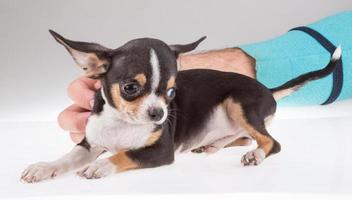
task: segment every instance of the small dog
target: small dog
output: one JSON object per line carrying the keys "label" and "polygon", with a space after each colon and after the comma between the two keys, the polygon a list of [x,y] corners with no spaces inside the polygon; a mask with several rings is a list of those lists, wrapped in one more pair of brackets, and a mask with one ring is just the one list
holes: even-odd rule
{"label": "small dog", "polygon": [[[336,49],[329,64],[325,68],[302,75],[274,89],[269,89],[257,81],[253,79],[240,74],[201,69],[177,72],[177,58],[179,54],[191,51],[197,47],[204,37],[192,43],[183,45],[168,45],[157,39],[145,38],[132,40],[117,49],[109,49],[98,44],[72,41],[50,30],[54,38],[67,49],[75,61],[85,72],[87,76],[101,81],[103,87],[96,93],[94,106],[86,128],[86,137],[68,153],[62,157],[52,162],[42,162],[31,165],[23,172],[21,179],[26,182],[32,183],[55,177],[71,170],[80,169],[77,174],[88,179],[96,179],[117,172],[140,168],[148,168],[171,164],[174,160],[175,152],[200,152],[213,153],[224,147],[247,145],[253,139],[259,144],[257,148],[247,153],[242,157],[241,162],[244,166],[258,165],[267,157],[280,151],[280,144],[268,133],[266,126],[276,111],[276,100],[285,97],[301,87],[306,83],[329,75],[335,68],[336,62],[341,56],[341,48]],[[96,160],[99,155],[107,151],[114,155],[104,159]]]}

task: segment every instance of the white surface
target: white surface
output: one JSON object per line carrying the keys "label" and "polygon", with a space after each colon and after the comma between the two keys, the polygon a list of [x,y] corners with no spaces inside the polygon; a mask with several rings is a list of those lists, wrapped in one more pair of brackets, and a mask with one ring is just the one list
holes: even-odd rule
{"label": "white surface", "polygon": [[[271,134],[282,144],[282,152],[267,159],[258,167],[242,167],[239,162],[242,155],[255,146],[231,148],[225,149],[214,155],[183,154],[176,157],[176,162],[169,166],[151,169],[137,170],[114,175],[100,180],[87,180],[79,178],[73,173],[52,180],[32,185],[20,183],[19,178],[22,171],[28,164],[35,162],[55,159],[69,150],[72,146],[67,134],[59,128],[55,122],[1,122],[0,127],[3,137],[0,152],[2,152],[2,159],[0,173],[1,180],[0,185],[0,197],[18,197],[84,195],[104,195],[127,194],[156,193],[217,193],[221,192],[238,194],[245,193],[277,193],[314,194],[352,194],[351,184],[352,180],[352,131],[351,126],[352,116],[335,117],[290,119],[281,118],[274,121],[270,130]],[[305,113],[321,113],[335,107],[335,111],[343,108],[350,109],[352,102],[350,101],[327,107],[304,107]],[[293,112],[294,108],[285,108],[288,117]],[[334,113],[331,109],[328,113]]]}

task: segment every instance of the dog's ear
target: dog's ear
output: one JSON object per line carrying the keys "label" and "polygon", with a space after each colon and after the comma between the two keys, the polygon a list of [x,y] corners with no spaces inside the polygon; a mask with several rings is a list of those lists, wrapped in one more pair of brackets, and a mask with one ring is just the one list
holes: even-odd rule
{"label": "dog's ear", "polygon": [[179,54],[191,51],[195,49],[205,38],[206,40],[206,36],[203,36],[203,37],[192,43],[181,45],[180,44],[176,45],[169,45],[169,46],[171,49],[175,54],[176,58],[180,55]]}
{"label": "dog's ear", "polygon": [[107,70],[109,66],[109,55],[112,50],[95,43],[91,43],[72,41],[67,39],[63,37],[57,33],[49,29],[50,34],[54,37],[56,41],[63,45],[69,52],[73,58],[76,63],[85,71],[87,77],[94,78],[98,78],[104,75]]}

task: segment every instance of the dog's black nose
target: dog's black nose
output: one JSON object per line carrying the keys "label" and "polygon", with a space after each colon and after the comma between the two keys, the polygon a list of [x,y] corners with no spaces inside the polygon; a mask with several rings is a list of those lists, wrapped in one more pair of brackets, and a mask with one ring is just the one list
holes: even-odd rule
{"label": "dog's black nose", "polygon": [[162,108],[150,108],[148,111],[149,116],[151,120],[156,121],[158,121],[162,119],[164,114],[164,112]]}

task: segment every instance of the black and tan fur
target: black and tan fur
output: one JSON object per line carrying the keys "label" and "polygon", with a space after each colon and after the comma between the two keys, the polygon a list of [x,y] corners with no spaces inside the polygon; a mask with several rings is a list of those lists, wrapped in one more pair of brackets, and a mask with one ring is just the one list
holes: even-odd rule
{"label": "black and tan fur", "polygon": [[[94,108],[87,126],[87,137],[67,155],[53,162],[40,163],[32,165],[23,172],[22,179],[27,182],[35,182],[53,177],[71,170],[81,168],[78,174],[86,178],[99,178],[114,172],[120,172],[133,169],[155,167],[173,163],[175,152],[187,152],[193,150],[197,152],[207,151],[213,147],[213,152],[223,147],[249,144],[252,138],[258,144],[257,148],[244,155],[241,160],[243,165],[257,165],[265,158],[280,151],[280,145],[268,132],[266,128],[266,120],[276,112],[276,100],[294,91],[310,80],[321,78],[331,73],[335,67],[336,60],[340,58],[341,51],[335,55],[326,68],[303,75],[277,88],[271,90],[255,80],[240,74],[200,69],[177,72],[177,65],[176,60],[179,54],[195,49],[204,38],[192,43],[184,45],[167,45],[160,40],[147,38],[133,40],[116,49],[109,49],[94,43],[75,42],[67,39],[50,30],[53,37],[67,49],[81,68],[86,71],[87,76],[100,79],[103,88],[96,93]],[[129,140],[132,144],[121,143],[113,138],[106,138],[99,141],[89,133],[97,127],[103,130],[110,130],[116,136],[122,131],[131,129],[131,136],[138,138],[138,134],[143,135],[143,141]],[[105,129],[98,124],[100,117],[107,116],[106,112],[115,118],[122,127],[117,127],[111,123],[107,125],[116,128],[113,130]],[[131,83],[137,84],[138,92],[131,95],[125,93],[129,87]],[[114,154],[106,159],[94,160],[104,151],[110,151]],[[160,74],[156,76],[153,64],[153,55],[157,57],[157,64]],[[166,113],[158,107],[165,104],[167,106]],[[229,133],[216,133],[224,127]],[[167,116],[163,123],[156,123],[163,116]],[[147,104],[150,99],[154,99],[154,103]],[[141,133],[147,129],[151,130],[147,133]],[[155,78],[159,81],[155,87]],[[172,91],[176,87],[176,96]],[[125,133],[124,137],[129,137],[129,133]],[[147,114],[150,118],[142,118]],[[134,131],[134,127],[142,127]],[[114,142],[121,146],[113,146]],[[98,133],[105,137],[104,132]],[[214,123],[220,123],[219,128]],[[150,106],[145,110],[146,105]],[[119,138],[123,140],[128,138]]]}

